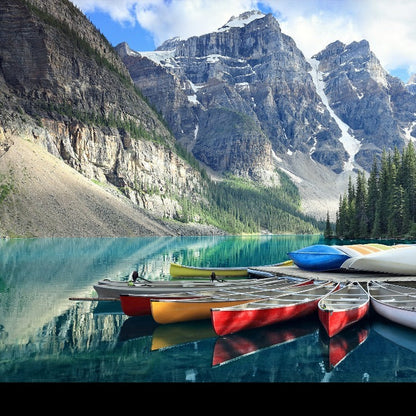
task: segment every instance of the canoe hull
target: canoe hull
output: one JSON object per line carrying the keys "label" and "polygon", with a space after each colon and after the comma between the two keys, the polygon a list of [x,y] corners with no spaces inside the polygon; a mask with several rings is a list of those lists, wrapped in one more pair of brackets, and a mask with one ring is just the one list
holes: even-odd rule
{"label": "canoe hull", "polygon": [[187,295],[183,295],[177,294],[179,295],[132,295],[121,295],[120,300],[121,306],[123,313],[129,316],[134,316],[151,315],[151,299],[158,299],[156,300],[165,299],[193,299],[199,296],[191,294]]}
{"label": "canoe hull", "polygon": [[190,266],[186,266],[174,263],[170,263],[170,275],[173,277],[210,277],[213,271],[216,276],[225,277],[249,277],[248,271],[246,267],[224,268],[215,267],[211,268],[196,267]]}
{"label": "canoe hull", "polygon": [[368,293],[358,282],[354,282],[343,287],[337,291],[328,294],[319,301],[318,308],[318,316],[325,330],[329,337],[333,337],[349,326],[361,320],[368,313],[370,305],[370,298]]}
{"label": "canoe hull", "polygon": [[380,315],[391,321],[408,327],[416,330],[416,311],[403,309],[387,305],[372,299],[371,304],[375,311]]}
{"label": "canoe hull", "polygon": [[[215,291],[218,289],[226,287],[233,287],[239,282],[210,282],[212,281],[200,282],[176,283],[168,281],[164,284],[160,282],[149,284],[141,284],[129,286],[126,282],[101,281],[93,286],[99,297],[117,298],[121,295],[135,294],[139,295],[154,294],[182,293],[186,291]],[[250,285],[250,279],[244,279],[243,285]]]}
{"label": "canoe hull", "polygon": [[288,255],[299,268],[310,271],[326,271],[339,269],[342,264],[350,257],[335,246],[321,245],[317,245],[310,246],[288,253]]}
{"label": "canoe hull", "polygon": [[316,310],[319,299],[314,299],[313,301],[274,308],[237,310],[211,310],[211,317],[214,329],[217,335],[221,336],[247,329],[257,328],[302,317],[311,314]]}
{"label": "canoe hull", "polygon": [[347,259],[341,266],[342,269],[362,271],[406,275],[416,275],[416,246],[402,246],[363,256]]}
{"label": "canoe hull", "polygon": [[153,299],[150,301],[151,305],[151,312],[154,320],[160,324],[167,324],[197,320],[210,319],[211,315],[211,308],[219,308],[232,306],[242,304],[252,300],[248,297],[247,299],[239,300],[212,300],[195,302],[183,300],[179,302],[172,301],[158,300]]}
{"label": "canoe hull", "polygon": [[416,330],[416,289],[392,284],[373,282],[369,282],[367,286],[371,301],[371,305],[376,313],[391,321]]}
{"label": "canoe hull", "polygon": [[97,293],[98,297],[107,298],[117,298],[122,295],[128,295],[132,294],[141,295],[154,295],[167,294],[182,293],[185,291],[190,290],[198,292],[210,290],[216,290],[216,286],[210,286],[193,288],[179,287],[136,287],[130,287],[126,285],[125,287],[114,287],[110,285],[94,285],[93,287]]}
{"label": "canoe hull", "polygon": [[319,318],[329,337],[333,337],[349,326],[361,320],[368,312],[370,303],[368,301],[367,303],[357,308],[352,309],[348,310],[338,311],[331,311],[319,309],[318,314]]}

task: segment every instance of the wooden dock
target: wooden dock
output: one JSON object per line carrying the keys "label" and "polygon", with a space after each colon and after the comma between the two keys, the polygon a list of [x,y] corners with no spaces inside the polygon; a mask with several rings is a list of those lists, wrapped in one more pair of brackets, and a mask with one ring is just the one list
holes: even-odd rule
{"label": "wooden dock", "polygon": [[403,276],[391,274],[375,273],[365,272],[345,271],[317,272],[307,271],[293,265],[294,266],[271,266],[251,267],[251,269],[271,273],[277,276],[283,276],[298,277],[310,279],[325,280],[329,280],[338,282],[357,281],[361,283],[365,283],[371,280],[408,283],[413,286],[412,281],[416,286],[416,275],[408,276]]}

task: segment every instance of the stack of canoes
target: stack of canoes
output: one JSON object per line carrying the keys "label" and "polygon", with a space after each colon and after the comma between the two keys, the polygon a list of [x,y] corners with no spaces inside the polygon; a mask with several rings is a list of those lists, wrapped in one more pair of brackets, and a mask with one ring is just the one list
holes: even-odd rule
{"label": "stack of canoes", "polygon": [[164,293],[161,291],[156,294],[149,293],[133,294],[123,294],[120,296],[121,306],[124,313],[130,316],[135,316],[152,313],[155,320],[160,323],[170,323],[190,320],[205,319],[210,317],[210,305],[221,305],[226,306],[234,304],[246,302],[250,300],[270,296],[293,286],[311,284],[313,280],[292,278],[280,278],[274,277],[267,279],[263,279],[257,282],[244,283],[216,287],[215,290],[211,289],[199,290],[189,288],[189,290],[175,293]]}
{"label": "stack of canoes", "polygon": [[402,244],[391,246],[374,243],[368,244],[338,245],[323,245],[319,244],[310,246],[288,253],[288,256],[293,260],[295,265],[304,270],[319,272],[326,271],[343,270],[373,272],[407,275],[416,275],[416,245],[410,244]]}
{"label": "stack of canoes", "polygon": [[[119,298],[123,312],[129,316],[152,315],[154,321],[159,324],[165,324],[210,319],[215,334],[222,336],[253,328],[258,328],[299,318],[316,312],[323,327],[330,339],[362,319],[367,315],[371,305],[377,313],[397,323],[416,329],[416,289],[383,282],[370,281],[365,290],[358,282],[346,283],[336,283],[332,281],[317,281],[313,279],[270,276],[259,279],[206,280],[118,282],[107,280],[99,281],[94,287],[100,298]],[[343,270],[355,270],[416,275],[416,245],[406,245],[388,246],[381,244],[356,244],[343,246],[316,245],[288,253],[298,267],[314,271]],[[207,270],[210,274],[215,270],[215,275],[221,276],[219,268],[211,269]],[[197,273],[202,273],[199,267]]]}
{"label": "stack of canoes", "polygon": [[219,308],[212,308],[211,313],[211,319],[215,332],[220,336],[232,333],[246,329],[256,328],[306,316],[316,311],[319,300],[328,293],[339,289],[340,283],[326,282],[302,287],[284,294],[277,296],[229,307]]}
{"label": "stack of canoes", "polygon": [[300,282],[282,279],[274,284],[262,285],[240,288],[230,288],[218,291],[212,296],[202,297],[190,299],[151,299],[151,312],[155,321],[162,324],[195,320],[209,319],[211,316],[211,309],[229,307],[263,299],[266,299],[290,292],[303,291],[305,287],[313,284],[313,280],[304,281]]}
{"label": "stack of canoes", "polygon": [[163,293],[167,286],[162,284],[150,285],[146,287],[158,290],[136,294],[127,294],[119,295],[123,312],[129,316],[152,315],[154,321],[159,324],[168,324],[207,319],[211,319],[212,328],[216,335],[222,336],[249,329],[258,328],[288,321],[309,315],[317,311],[319,319],[328,336],[333,337],[364,318],[367,314],[371,305],[378,314],[394,322],[416,329],[416,289],[389,283],[372,281],[368,282],[366,290],[357,282],[343,284],[330,281],[318,281],[300,278],[282,277],[275,277],[245,284],[241,282],[209,289],[202,289],[197,285],[187,291]]}

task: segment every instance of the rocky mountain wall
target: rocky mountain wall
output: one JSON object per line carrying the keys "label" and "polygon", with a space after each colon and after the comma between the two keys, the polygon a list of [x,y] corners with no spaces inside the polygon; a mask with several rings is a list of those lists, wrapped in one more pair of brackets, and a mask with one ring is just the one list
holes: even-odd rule
{"label": "rocky mountain wall", "polygon": [[369,43],[365,40],[346,45],[338,41],[331,44],[313,57],[319,61],[319,69],[323,74],[323,79],[325,83],[325,93],[333,110],[351,129],[355,138],[360,141],[361,146],[355,158],[358,165],[365,170],[369,170],[375,157],[380,158],[383,150],[392,150],[396,147],[401,151],[408,140],[412,137],[416,138],[416,130],[411,127],[416,120],[416,101],[414,97],[400,80],[391,76],[383,69],[375,55],[371,52]]}
{"label": "rocky mountain wall", "polygon": [[173,137],[160,118],[148,105],[139,91],[135,88],[128,72],[115,51],[78,9],[68,1],[42,0],[25,1],[19,0],[3,0],[0,5],[0,103],[3,149],[7,150],[7,141],[17,134],[43,146],[51,153],[90,179],[114,185],[139,206],[163,217],[173,218],[181,209],[178,199],[183,198],[202,199],[201,175],[175,152]]}
{"label": "rocky mountain wall", "polygon": [[[358,170],[370,171],[374,158],[380,158],[383,150],[403,149],[409,140],[416,140],[416,101],[411,91],[411,83],[407,86],[385,71],[365,40],[345,45],[337,40],[311,58],[306,59],[292,38],[282,33],[278,21],[270,14],[265,15],[257,11],[251,11],[232,18],[222,27],[211,33],[186,39],[169,39],[153,52],[132,51],[126,43],[120,44],[116,48],[137,86],[164,117],[175,136],[200,161],[219,174],[226,172],[268,184],[274,183],[276,168],[291,174],[302,193],[304,203],[310,211],[324,213],[328,208],[332,212],[350,176],[354,176]],[[321,178],[325,177],[318,187],[311,186],[311,178]]]}

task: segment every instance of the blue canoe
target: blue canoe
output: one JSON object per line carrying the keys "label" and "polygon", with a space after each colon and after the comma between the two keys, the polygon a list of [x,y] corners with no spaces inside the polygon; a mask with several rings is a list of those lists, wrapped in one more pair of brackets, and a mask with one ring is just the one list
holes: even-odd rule
{"label": "blue canoe", "polygon": [[335,246],[323,245],[317,245],[310,246],[291,252],[287,253],[288,255],[299,268],[310,271],[324,271],[337,270],[351,256],[349,256]]}

